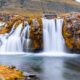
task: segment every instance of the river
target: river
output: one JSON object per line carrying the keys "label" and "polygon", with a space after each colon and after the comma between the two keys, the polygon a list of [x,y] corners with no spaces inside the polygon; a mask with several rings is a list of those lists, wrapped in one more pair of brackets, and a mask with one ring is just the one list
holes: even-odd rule
{"label": "river", "polygon": [[65,57],[61,56],[45,56],[29,55],[24,55],[26,54],[22,55],[23,54],[19,55],[21,54],[17,55],[1,55],[0,58],[0,64],[3,65],[11,66],[12,65],[17,67],[15,68],[18,68],[20,70],[34,74],[36,74],[39,78],[41,80],[80,80],[80,55],[73,56],[69,55],[71,56],[63,56]]}

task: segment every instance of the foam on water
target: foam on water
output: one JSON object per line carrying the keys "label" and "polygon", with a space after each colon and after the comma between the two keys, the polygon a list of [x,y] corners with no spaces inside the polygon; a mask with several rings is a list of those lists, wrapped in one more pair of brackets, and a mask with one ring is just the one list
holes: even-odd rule
{"label": "foam on water", "polygon": [[0,52],[0,55],[4,55],[2,56],[9,55],[13,55],[17,56],[18,55],[23,56],[27,56],[31,57],[29,56],[34,57],[79,57],[80,55],[78,54],[74,54],[66,53],[54,52],[46,52],[38,53],[34,54],[36,53],[23,52]]}

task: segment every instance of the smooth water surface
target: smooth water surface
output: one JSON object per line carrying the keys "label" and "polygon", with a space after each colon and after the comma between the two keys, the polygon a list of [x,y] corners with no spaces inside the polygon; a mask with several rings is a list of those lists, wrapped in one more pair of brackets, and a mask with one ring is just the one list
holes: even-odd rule
{"label": "smooth water surface", "polygon": [[20,70],[35,74],[41,79],[39,80],[80,80],[80,56],[72,57],[49,57],[39,56],[35,56],[19,55],[14,56],[16,55],[14,55],[10,56],[12,55],[8,55],[4,56],[6,55],[2,56],[1,54],[0,59],[0,64],[10,66],[12,65],[15,66]]}

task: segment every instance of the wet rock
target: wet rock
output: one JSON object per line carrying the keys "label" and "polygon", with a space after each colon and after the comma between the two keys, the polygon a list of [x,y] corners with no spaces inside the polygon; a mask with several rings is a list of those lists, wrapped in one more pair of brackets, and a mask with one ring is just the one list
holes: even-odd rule
{"label": "wet rock", "polygon": [[[2,27],[1,25],[0,34],[2,34],[9,33],[11,30],[14,24],[15,24],[15,29],[20,25],[18,24],[23,23],[23,29],[25,25],[26,26],[25,24],[24,26],[24,22],[29,22],[27,23],[31,26],[30,31],[30,41],[32,44],[33,45],[29,44],[29,46],[31,50],[34,49],[32,50],[42,49],[43,47],[43,42],[42,37],[43,33],[42,26],[42,19],[40,18],[34,18],[36,19],[29,18],[25,16],[18,15],[14,14],[9,14],[3,13],[5,14],[0,14],[0,19],[2,22],[6,22],[5,23]],[[26,44],[27,38],[26,37],[25,44],[25,49],[27,50],[26,46],[27,47],[26,45],[28,44]],[[32,47],[33,48],[30,47],[31,45]],[[28,34],[27,32],[26,34]]]}
{"label": "wet rock", "polygon": [[24,80],[39,80],[39,79],[35,74],[31,74],[26,72],[23,72]]}
{"label": "wet rock", "polygon": [[65,40],[66,44],[68,47],[70,49],[74,51],[80,51],[80,13],[77,13],[73,14],[69,14],[69,16],[68,17],[64,17],[63,31],[63,36]]}
{"label": "wet rock", "polygon": [[25,72],[23,72],[23,76],[26,77],[36,77],[36,75]]}
{"label": "wet rock", "polygon": [[30,36],[33,41],[34,45],[34,50],[42,49],[43,47],[43,42],[42,37],[43,33],[42,28],[42,19],[35,19],[32,21],[31,28],[31,35]]}

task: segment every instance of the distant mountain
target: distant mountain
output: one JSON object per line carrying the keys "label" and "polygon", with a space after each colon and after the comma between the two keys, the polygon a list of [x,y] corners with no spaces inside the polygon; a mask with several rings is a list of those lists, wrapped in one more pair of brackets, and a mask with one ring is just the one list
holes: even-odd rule
{"label": "distant mountain", "polygon": [[79,3],[74,0],[0,0],[0,11],[3,12],[7,12],[20,14],[24,14],[25,15],[29,13],[32,14],[36,14],[40,15],[44,13],[54,14],[58,14],[63,13],[76,11],[80,12],[80,3]]}

